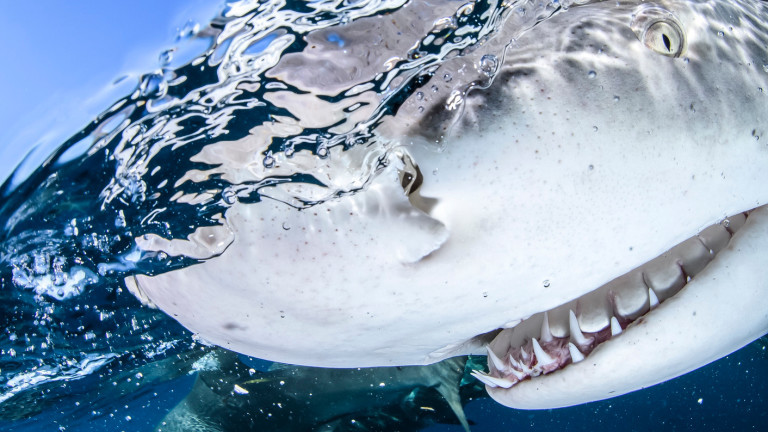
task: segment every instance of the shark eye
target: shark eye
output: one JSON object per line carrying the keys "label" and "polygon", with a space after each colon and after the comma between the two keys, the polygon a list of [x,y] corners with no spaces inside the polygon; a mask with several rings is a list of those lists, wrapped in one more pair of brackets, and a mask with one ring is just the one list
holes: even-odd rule
{"label": "shark eye", "polygon": [[655,5],[643,4],[636,9],[632,15],[631,28],[639,40],[648,48],[659,54],[669,57],[681,57],[684,53],[686,49],[686,36],[683,30],[683,26],[674,14],[670,11]]}
{"label": "shark eye", "polygon": [[675,23],[666,21],[656,21],[649,25],[642,36],[641,40],[647,47],[660,54],[670,57],[678,57],[682,53],[684,37],[682,31]]}

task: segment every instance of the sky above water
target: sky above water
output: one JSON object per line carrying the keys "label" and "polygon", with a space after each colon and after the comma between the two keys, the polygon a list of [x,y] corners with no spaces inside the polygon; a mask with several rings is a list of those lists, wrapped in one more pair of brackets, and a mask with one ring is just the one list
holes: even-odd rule
{"label": "sky above water", "polygon": [[190,21],[205,25],[224,2],[212,0],[79,0],[75,2],[45,0],[41,1],[0,1],[0,40],[3,44],[0,74],[0,181],[5,180],[12,170],[35,145],[39,145],[41,155],[46,155],[120,97],[126,94],[127,82],[121,87],[111,85],[118,78],[125,75],[136,76],[158,68],[160,52],[173,46],[178,32]]}

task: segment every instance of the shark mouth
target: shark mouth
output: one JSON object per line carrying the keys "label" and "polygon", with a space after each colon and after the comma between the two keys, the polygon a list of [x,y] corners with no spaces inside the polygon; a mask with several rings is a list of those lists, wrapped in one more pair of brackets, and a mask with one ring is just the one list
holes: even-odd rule
{"label": "shark mouth", "polygon": [[596,348],[617,337],[630,327],[638,326],[651,316],[657,307],[680,293],[697,275],[718,259],[718,254],[728,247],[733,237],[745,224],[751,213],[764,209],[763,207],[734,215],[680,243],[658,257],[575,300],[550,310],[533,315],[514,327],[502,330],[487,348],[489,373],[475,371],[471,374],[485,384],[493,397],[495,389],[502,391],[539,376],[550,374],[585,360]]}

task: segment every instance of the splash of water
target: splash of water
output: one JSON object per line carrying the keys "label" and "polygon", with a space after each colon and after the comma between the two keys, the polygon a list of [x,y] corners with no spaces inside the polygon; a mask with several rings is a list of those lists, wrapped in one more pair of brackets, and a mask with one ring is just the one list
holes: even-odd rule
{"label": "splash of water", "polygon": [[[56,152],[24,179],[18,170],[0,188],[0,287],[9,342],[0,346],[2,399],[45,382],[81,377],[140,345],[145,358],[182,332],[157,312],[137,311],[118,282],[131,273],[155,274],[176,269],[223,253],[233,238],[226,224],[226,210],[234,205],[255,205],[268,198],[300,209],[359,191],[387,164],[388,152],[407,143],[401,126],[425,118],[425,105],[440,119],[459,115],[466,92],[491,83],[509,41],[495,37],[502,25],[513,27],[518,34],[563,8],[563,3],[528,0],[445,2],[436,7],[396,0],[290,2],[276,0],[265,2],[242,1],[228,4],[207,26],[184,26],[178,46],[161,53],[159,69],[143,75],[133,91],[115,103],[59,147]],[[207,47],[191,54],[184,43]],[[133,322],[128,331],[120,331],[119,322]]]}

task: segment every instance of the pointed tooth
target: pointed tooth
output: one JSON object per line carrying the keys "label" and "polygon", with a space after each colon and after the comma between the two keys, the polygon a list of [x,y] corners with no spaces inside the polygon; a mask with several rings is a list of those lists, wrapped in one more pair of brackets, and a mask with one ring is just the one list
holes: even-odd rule
{"label": "pointed tooth", "polygon": [[513,358],[511,354],[509,356],[509,360],[512,367],[514,369],[524,370],[525,369],[523,365],[515,359]]}
{"label": "pointed tooth", "polygon": [[548,313],[544,311],[544,318],[542,324],[541,333],[541,337],[540,339],[544,342],[548,342],[552,341],[553,337],[553,336],[550,330],[548,317]]}
{"label": "pointed tooth", "polygon": [[479,371],[475,370],[470,374],[477,379],[482,382],[486,385],[490,387],[497,387],[508,388],[512,387],[515,383],[511,381],[504,378],[500,378],[487,375]]}
{"label": "pointed tooth", "polygon": [[648,290],[650,305],[650,309],[654,309],[659,304],[659,300],[656,294],[652,288],[649,288]]}
{"label": "pointed tooth", "polygon": [[523,361],[527,361],[530,360],[531,356],[523,347],[520,348],[521,353],[521,357]]}
{"label": "pointed tooth", "polygon": [[494,388],[499,387],[494,383],[488,379],[490,377],[479,371],[475,370],[471,371],[471,375],[480,381],[484,384],[490,387]]}
{"label": "pointed tooth", "polygon": [[518,381],[522,381],[527,375],[525,373],[518,370],[514,368],[512,368],[508,371],[512,372],[512,373]]}
{"label": "pointed tooth", "polygon": [[505,373],[508,371],[508,367],[504,363],[491,349],[490,346],[486,346],[488,355],[488,359],[492,362],[495,368],[499,371]]}
{"label": "pointed tooth", "polygon": [[573,310],[569,310],[569,324],[571,340],[579,345],[587,345],[591,342],[585,338],[580,329],[577,319]]}
{"label": "pointed tooth", "polygon": [[571,358],[573,363],[577,363],[581,361],[585,358],[584,356],[574,344],[569,342],[568,346]]}
{"label": "pointed tooth", "polygon": [[532,340],[533,349],[537,359],[537,365],[548,365],[557,361],[547,354],[541,347],[535,337]]}
{"label": "pointed tooth", "polygon": [[510,368],[514,371],[522,371],[523,376],[525,376],[531,373],[532,369],[524,364],[516,360],[510,355],[509,357],[512,367]]}
{"label": "pointed tooth", "polygon": [[614,336],[621,334],[623,330],[622,329],[616,317],[614,316],[615,317],[611,317],[610,323],[611,331],[611,335]]}

